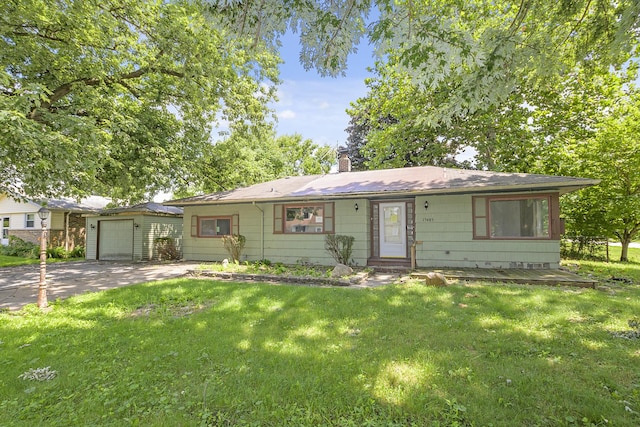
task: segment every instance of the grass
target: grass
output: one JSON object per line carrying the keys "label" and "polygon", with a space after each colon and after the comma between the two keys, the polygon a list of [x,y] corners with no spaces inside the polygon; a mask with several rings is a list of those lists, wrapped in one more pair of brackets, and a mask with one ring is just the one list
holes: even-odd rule
{"label": "grass", "polygon": [[629,262],[619,262],[621,247],[610,246],[610,263],[593,260],[563,260],[562,265],[579,274],[586,276],[591,276],[597,279],[604,284],[629,283],[640,284],[640,248],[629,248],[628,256]]}
{"label": "grass", "polygon": [[[18,312],[0,314],[0,426],[58,425],[305,426],[425,426],[583,426],[600,425],[633,426],[640,424],[640,341],[615,337],[615,331],[628,331],[640,314],[640,290],[637,285],[621,285],[614,291],[484,284],[440,288],[426,287],[413,282],[368,290],[244,284],[208,280],[176,279],[87,294],[54,303],[51,311],[43,314],[32,305]],[[56,378],[42,381],[21,379],[30,369],[47,368]]]}
{"label": "grass", "polygon": [[0,268],[5,267],[10,267],[24,265],[35,264],[39,263],[39,259],[25,258],[14,256],[0,255]]}
{"label": "grass", "polygon": [[[12,267],[24,265],[39,264],[39,259],[27,258],[12,256],[0,255],[0,268],[7,267]],[[48,258],[46,263],[62,262],[83,261],[85,258]]]}

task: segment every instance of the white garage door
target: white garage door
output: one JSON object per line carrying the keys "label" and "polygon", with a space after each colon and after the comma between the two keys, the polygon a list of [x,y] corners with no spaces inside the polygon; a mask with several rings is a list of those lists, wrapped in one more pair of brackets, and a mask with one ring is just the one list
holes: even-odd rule
{"label": "white garage door", "polygon": [[110,220],[108,221],[99,221],[99,243],[98,260],[133,260],[133,220]]}

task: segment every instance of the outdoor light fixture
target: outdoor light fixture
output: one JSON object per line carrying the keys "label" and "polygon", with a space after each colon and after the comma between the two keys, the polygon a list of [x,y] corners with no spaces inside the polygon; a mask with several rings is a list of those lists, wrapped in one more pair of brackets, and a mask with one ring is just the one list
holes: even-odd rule
{"label": "outdoor light fixture", "polygon": [[424,205],[425,210],[427,210],[429,207],[429,203],[430,202],[426,201],[425,200]]}
{"label": "outdoor light fixture", "polygon": [[359,209],[358,203],[355,203],[354,206],[355,211],[357,212]]}
{"label": "outdoor light fixture", "polygon": [[49,210],[44,207],[41,207],[38,212],[38,215],[42,221],[46,221],[46,219],[48,219],[50,212]]}
{"label": "outdoor light fixture", "polygon": [[96,226],[95,224],[90,224],[90,228],[93,230],[95,230]]}
{"label": "outdoor light fixture", "polygon": [[44,207],[41,207],[37,213],[41,220],[41,231],[40,254],[40,276],[37,300],[37,306],[42,309],[47,307],[48,303],[47,302],[46,273],[46,259],[47,255],[46,251],[47,243],[47,238],[46,219],[49,217],[50,211]]}
{"label": "outdoor light fixture", "polygon": [[134,223],[134,226],[137,230],[139,228],[139,224],[138,223]]}

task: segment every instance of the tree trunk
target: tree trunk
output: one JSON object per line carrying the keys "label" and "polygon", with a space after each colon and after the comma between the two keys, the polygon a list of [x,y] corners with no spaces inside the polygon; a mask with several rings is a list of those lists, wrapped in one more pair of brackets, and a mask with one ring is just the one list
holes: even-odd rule
{"label": "tree trunk", "polygon": [[620,261],[624,261],[624,262],[628,261],[628,252],[629,244],[631,243],[631,239],[629,235],[626,233],[624,233],[624,237],[620,239],[622,246],[620,258]]}

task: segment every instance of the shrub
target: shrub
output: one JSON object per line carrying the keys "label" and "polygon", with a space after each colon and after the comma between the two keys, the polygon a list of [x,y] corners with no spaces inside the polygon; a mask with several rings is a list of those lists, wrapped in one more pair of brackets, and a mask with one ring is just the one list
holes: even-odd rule
{"label": "shrub", "polygon": [[560,251],[562,258],[579,259],[606,260],[605,252],[607,239],[606,237],[582,236],[565,236],[565,239],[561,240]]}
{"label": "shrub", "polygon": [[158,260],[175,260],[180,259],[181,256],[173,238],[169,237],[160,237],[154,239],[154,243],[158,256]]}
{"label": "shrub", "polygon": [[232,258],[234,262],[239,262],[243,250],[246,242],[245,236],[241,235],[228,235],[222,237],[223,244],[225,248]]}
{"label": "shrub", "polygon": [[47,258],[64,259],[68,258],[69,254],[62,246],[57,246],[55,247],[47,248]]}
{"label": "shrub", "polygon": [[353,244],[355,240],[354,236],[339,235],[327,234],[325,238],[325,248],[334,259],[338,263],[350,265]]}
{"label": "shrub", "polygon": [[86,254],[86,248],[82,246],[76,246],[71,252],[70,250],[69,257],[72,258],[85,258]]}
{"label": "shrub", "polygon": [[17,256],[19,257],[37,259],[39,256],[39,246],[33,243],[24,241],[18,237],[14,236],[9,236],[9,244],[6,246],[0,246],[0,254],[8,256]]}

